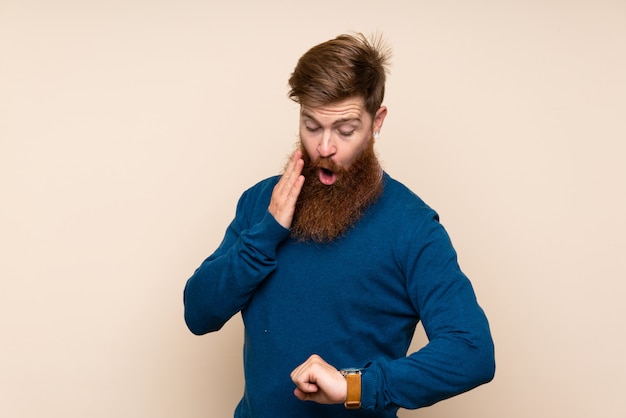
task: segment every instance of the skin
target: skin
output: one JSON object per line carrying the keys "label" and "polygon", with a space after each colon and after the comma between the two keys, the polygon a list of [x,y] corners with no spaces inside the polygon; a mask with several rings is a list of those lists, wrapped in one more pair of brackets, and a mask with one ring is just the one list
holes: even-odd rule
{"label": "skin", "polygon": [[[354,97],[335,103],[316,107],[302,106],[300,114],[300,136],[303,146],[313,161],[319,158],[329,159],[339,167],[348,168],[363,151],[368,146],[374,132],[380,131],[387,111],[386,107],[379,108],[372,121],[372,116],[366,110],[363,99],[359,97]],[[335,176],[318,173],[321,183],[328,185],[332,185],[336,179]]]}
{"label": "skin", "polygon": [[[313,160],[326,157],[340,167],[348,168],[368,145],[374,133],[380,131],[387,113],[386,107],[380,107],[373,118],[365,109],[363,97],[353,97],[339,102],[320,106],[302,106],[300,116],[300,137],[305,150]],[[298,399],[318,402],[324,404],[344,403],[347,395],[347,384],[345,379],[337,369],[329,364],[318,355],[313,354],[303,363],[293,370],[290,376],[296,386],[294,393]],[[280,225],[289,229],[292,223],[297,200],[305,180],[301,173],[304,165],[301,151],[297,149],[291,157],[285,171],[274,188],[268,210]],[[318,170],[319,181],[330,186],[336,179],[334,175]]]}
{"label": "skin", "polygon": [[291,157],[285,171],[274,188],[268,209],[279,224],[285,228],[289,229],[292,223],[296,202],[305,180],[301,174],[304,163],[301,151],[297,150]]}

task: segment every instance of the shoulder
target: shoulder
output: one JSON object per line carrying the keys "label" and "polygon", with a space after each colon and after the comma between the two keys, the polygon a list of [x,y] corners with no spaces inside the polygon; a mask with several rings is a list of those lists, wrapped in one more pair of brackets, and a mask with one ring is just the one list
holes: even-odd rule
{"label": "shoulder", "polygon": [[389,210],[393,210],[398,216],[423,217],[430,218],[437,217],[435,210],[430,207],[423,199],[401,182],[392,178],[386,171],[383,178],[384,182],[383,203],[387,206]]}
{"label": "shoulder", "polygon": [[274,187],[281,176],[272,176],[258,182],[244,191],[240,197],[237,206],[237,213],[247,213],[254,212],[259,210],[264,212],[269,204],[272,192]]}
{"label": "shoulder", "polygon": [[277,174],[276,176],[272,176],[262,180],[258,182],[244,191],[242,197],[247,196],[254,196],[265,195],[269,193],[270,195],[274,187],[280,178]]}
{"label": "shoulder", "polygon": [[444,229],[440,221],[439,214],[420,197],[405,185],[385,173],[384,179],[385,183],[383,193],[375,211],[378,225],[384,225],[383,229],[399,246],[408,250],[416,245],[425,245],[428,241],[427,237],[439,236]]}
{"label": "shoulder", "polygon": [[426,254],[422,251],[426,248],[433,250],[427,253],[434,259],[441,259],[454,256],[454,250],[449,236],[445,228],[440,221],[439,214],[415,193],[402,183],[386,175],[385,180],[385,188],[383,195],[385,207],[381,213],[386,220],[385,227],[386,233],[393,237],[394,249],[398,260],[404,260],[408,262],[416,259],[415,254]]}

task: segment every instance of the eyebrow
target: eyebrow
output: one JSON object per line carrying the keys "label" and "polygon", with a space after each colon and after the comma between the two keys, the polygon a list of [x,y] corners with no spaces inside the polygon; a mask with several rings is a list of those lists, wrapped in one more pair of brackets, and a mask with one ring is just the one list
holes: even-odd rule
{"label": "eyebrow", "polygon": [[[332,123],[332,127],[333,126],[341,125],[346,123],[355,121],[361,123],[361,118],[359,117],[344,117],[346,118],[341,118],[336,120]],[[316,118],[305,110],[302,110],[301,115],[306,118],[310,119],[315,123],[319,125],[322,125],[316,119]]]}

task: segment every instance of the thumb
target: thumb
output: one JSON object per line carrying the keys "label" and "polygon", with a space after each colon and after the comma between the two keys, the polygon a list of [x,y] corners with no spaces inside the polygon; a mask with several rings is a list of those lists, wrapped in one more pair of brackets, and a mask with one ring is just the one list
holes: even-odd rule
{"label": "thumb", "polygon": [[297,390],[299,390],[303,393],[305,394],[314,393],[318,392],[319,388],[318,387],[315,383],[309,382],[299,382],[297,386]]}

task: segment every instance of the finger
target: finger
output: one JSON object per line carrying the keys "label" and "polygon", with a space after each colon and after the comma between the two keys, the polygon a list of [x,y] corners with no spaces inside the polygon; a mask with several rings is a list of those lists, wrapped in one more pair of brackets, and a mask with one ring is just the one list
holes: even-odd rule
{"label": "finger", "polygon": [[318,393],[316,392],[306,392],[302,390],[299,388],[295,388],[293,393],[299,400],[304,401],[314,401],[318,397]]}
{"label": "finger", "polygon": [[295,202],[296,202],[302,189],[303,185],[305,181],[305,177],[303,176],[304,175],[298,174],[290,188],[288,194],[288,199],[290,200],[290,204],[295,206]]}
{"label": "finger", "polygon": [[298,150],[294,152],[293,157],[293,162],[294,162],[292,170],[293,170],[292,174],[294,178],[296,178],[301,174],[303,166],[304,166],[304,161],[302,158],[302,151]]}
{"label": "finger", "polygon": [[310,395],[315,393],[319,391],[319,387],[315,384],[310,382],[297,382],[296,385],[296,389],[302,393],[303,394]]}
{"label": "finger", "polygon": [[281,176],[281,180],[286,180],[292,177],[293,173],[296,168],[297,165],[299,160],[301,160],[301,152],[300,150],[296,150],[292,155],[289,160],[282,177]]}
{"label": "finger", "polygon": [[304,183],[304,178],[301,174],[304,164],[302,157],[302,151],[296,150],[292,155],[283,174],[273,189],[269,207],[269,211],[279,223],[286,228],[290,228],[297,200]]}
{"label": "finger", "polygon": [[296,151],[291,158],[287,167],[277,185],[281,193],[285,193],[287,194],[291,192],[293,187],[298,181],[302,172],[304,162],[301,157],[301,151]]}

